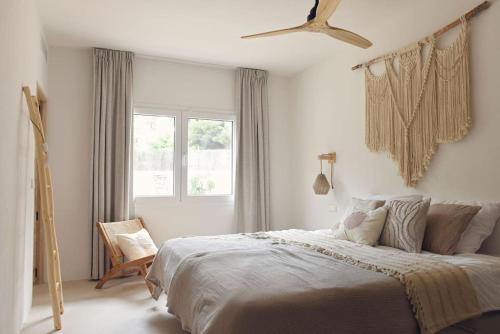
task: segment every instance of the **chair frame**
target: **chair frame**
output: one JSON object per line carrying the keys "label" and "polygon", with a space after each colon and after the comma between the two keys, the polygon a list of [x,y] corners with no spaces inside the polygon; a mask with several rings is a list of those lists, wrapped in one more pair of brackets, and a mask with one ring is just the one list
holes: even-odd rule
{"label": "chair frame", "polygon": [[[123,255],[119,247],[114,245],[108,235],[108,234],[103,226],[106,223],[98,222],[95,224],[104,244],[110,255],[112,266],[99,281],[95,287],[97,289],[101,289],[106,282],[124,271],[130,273],[137,272],[139,276],[143,276],[146,284],[150,292],[153,292],[153,286],[146,280],[147,270],[152,263],[156,255],[151,255],[131,261],[125,262],[122,261]],[[149,232],[146,227],[142,218],[140,217],[134,220],[138,220],[144,229]]]}

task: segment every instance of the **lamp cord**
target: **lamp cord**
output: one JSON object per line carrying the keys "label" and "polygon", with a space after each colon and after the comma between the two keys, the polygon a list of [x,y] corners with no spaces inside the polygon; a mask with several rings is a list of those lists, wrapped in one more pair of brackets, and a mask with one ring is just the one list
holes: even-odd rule
{"label": "lamp cord", "polygon": [[331,185],[331,188],[334,189],[333,180],[333,162],[334,161],[330,162],[331,172],[331,183],[330,181]]}

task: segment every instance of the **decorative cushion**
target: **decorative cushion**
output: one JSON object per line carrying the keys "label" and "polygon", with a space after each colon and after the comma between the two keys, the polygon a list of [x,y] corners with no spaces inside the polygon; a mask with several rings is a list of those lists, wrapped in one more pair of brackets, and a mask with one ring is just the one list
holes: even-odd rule
{"label": "decorative cushion", "polygon": [[474,216],[478,213],[481,208],[480,206],[472,206],[457,204],[444,204],[434,204],[430,206],[427,217],[427,224],[422,249],[435,253],[445,255],[453,255],[456,249],[462,235]]}
{"label": "decorative cushion", "polygon": [[377,243],[385,223],[387,213],[387,209],[383,207],[378,208],[378,209],[366,212],[358,211],[352,213],[347,217],[345,219],[335,234],[338,239],[347,240],[362,244],[373,246]]}
{"label": "decorative cushion", "polygon": [[156,246],[151,238],[149,234],[146,229],[142,229],[137,232],[129,234],[117,234],[116,237],[119,246],[122,252],[125,256],[130,261],[145,257],[151,255],[155,255],[158,250]]}
{"label": "decorative cushion", "polygon": [[408,201],[393,200],[387,204],[388,212],[386,222],[381,237],[380,244],[387,246],[404,250],[411,253],[420,253],[425,231],[427,218],[427,214],[430,203],[430,199],[424,199],[426,200],[407,202]]}
{"label": "decorative cushion", "polygon": [[371,211],[383,206],[386,202],[382,200],[370,200],[366,199],[352,198],[351,201],[350,205],[344,214],[342,221],[342,223],[345,219],[347,217],[353,213],[358,211],[365,212]]}
{"label": "decorative cushion", "polygon": [[383,206],[385,203],[384,201],[376,200],[371,200],[361,199],[353,197],[351,200],[351,203],[345,212],[339,224],[336,224],[333,228],[334,233],[333,234],[336,239],[348,240],[344,232],[344,222],[349,216],[355,212],[362,212],[366,213],[373,210],[377,209]]}
{"label": "decorative cushion", "polygon": [[463,234],[456,248],[456,253],[462,254],[463,253],[476,253],[479,249],[484,241],[491,235],[500,216],[500,203],[487,203],[476,201],[446,201],[445,204],[461,204],[466,205],[481,206],[481,208],[477,214],[473,217]]}

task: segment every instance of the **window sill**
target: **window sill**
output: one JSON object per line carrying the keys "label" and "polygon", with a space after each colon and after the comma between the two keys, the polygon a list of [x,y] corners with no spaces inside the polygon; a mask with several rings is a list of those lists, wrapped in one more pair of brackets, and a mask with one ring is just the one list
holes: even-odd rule
{"label": "window sill", "polygon": [[199,197],[192,196],[181,198],[177,197],[165,196],[138,196],[133,199],[134,205],[151,205],[166,206],[175,207],[173,206],[182,207],[196,207],[219,206],[234,206],[235,201],[233,196],[197,196]]}

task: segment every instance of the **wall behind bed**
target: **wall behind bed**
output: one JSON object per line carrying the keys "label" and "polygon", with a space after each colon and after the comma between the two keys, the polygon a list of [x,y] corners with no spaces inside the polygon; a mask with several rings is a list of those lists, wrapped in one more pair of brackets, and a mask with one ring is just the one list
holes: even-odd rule
{"label": "wall behind bed", "polygon": [[[92,49],[52,47],[50,51],[49,76],[51,95],[48,117],[48,141],[51,148],[50,163],[53,170],[56,225],[60,246],[63,281],[88,278],[90,262],[90,166],[92,98]],[[137,56],[134,77],[134,104],[164,108],[188,107],[234,113],[234,69],[215,66],[208,66],[156,58]],[[157,198],[141,198],[134,201],[136,214],[144,217],[153,238],[158,245],[170,238],[192,235],[224,234],[233,232],[233,203],[193,204],[181,202],[173,203]],[[285,162],[290,161],[289,130],[290,121],[289,94],[289,78],[271,74],[269,80],[271,170],[272,177],[271,220],[275,229],[286,229],[291,220],[290,171],[283,168]]]}
{"label": "wall behind bed", "polygon": [[[234,94],[235,72],[233,68],[218,66],[204,66],[183,62],[166,61],[162,58],[136,57],[134,83],[134,103],[138,106],[150,106],[155,108],[204,110],[210,112],[235,114],[235,92]],[[161,198],[136,198],[135,203],[136,215],[143,216],[155,240],[159,243],[174,237],[192,235],[208,235],[234,233],[234,202],[211,202],[167,201]],[[275,229],[285,228],[289,219],[288,215],[290,211],[287,186],[288,182],[288,171],[281,168],[284,161],[288,161],[288,150],[289,106],[289,79],[271,74],[269,78],[270,127],[272,189],[272,223]]]}
{"label": "wall behind bed", "polygon": [[[500,30],[500,3],[494,0],[491,8],[473,19],[471,27],[473,103],[474,126],[467,137],[458,143],[441,145],[426,175],[416,189],[405,188],[393,161],[384,154],[370,153],[364,143],[364,74],[362,70],[350,71],[353,65],[410,43],[434,31],[463,14],[480,2],[467,0],[417,1],[406,0],[400,1],[365,2],[364,6],[370,13],[370,18],[349,27],[374,41],[374,47],[366,51],[345,44],[339,45],[339,51],[329,59],[314,66],[294,77],[292,85],[293,106],[292,131],[296,134],[293,144],[295,157],[293,203],[295,224],[308,229],[329,228],[338,220],[351,197],[385,193],[394,194],[420,192],[439,199],[474,199],[500,201],[500,97],[499,93],[500,81],[500,45],[497,34]],[[336,150],[338,159],[335,169],[335,191],[324,197],[313,195],[312,183],[318,172],[317,154]],[[456,30],[449,34],[444,42],[449,43],[457,34]],[[379,65],[373,70],[379,74],[382,69]]]}

